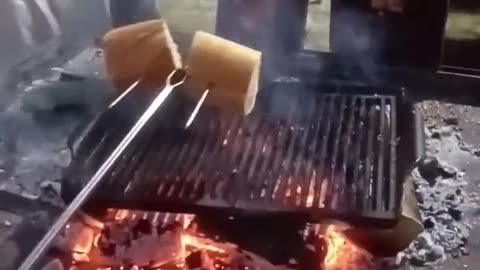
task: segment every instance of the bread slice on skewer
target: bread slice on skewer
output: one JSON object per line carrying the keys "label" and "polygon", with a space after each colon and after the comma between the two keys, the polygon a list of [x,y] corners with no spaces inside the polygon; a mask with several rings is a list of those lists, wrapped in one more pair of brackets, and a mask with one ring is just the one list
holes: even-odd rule
{"label": "bread slice on skewer", "polygon": [[105,35],[103,40],[105,64],[107,72],[115,87],[122,91],[126,89],[141,78],[138,88],[151,88],[163,86],[167,77],[173,70],[182,68],[182,61],[177,46],[174,42],[166,22],[163,20],[151,20],[113,29]]}
{"label": "bread slice on skewer", "polygon": [[188,85],[185,89],[186,93],[198,100],[201,97],[206,89],[210,90],[205,102],[206,105],[212,105],[228,112],[241,113],[245,115],[249,114],[253,109],[259,86],[259,80],[262,56],[260,52],[214,35],[199,31],[195,33],[187,61]]}

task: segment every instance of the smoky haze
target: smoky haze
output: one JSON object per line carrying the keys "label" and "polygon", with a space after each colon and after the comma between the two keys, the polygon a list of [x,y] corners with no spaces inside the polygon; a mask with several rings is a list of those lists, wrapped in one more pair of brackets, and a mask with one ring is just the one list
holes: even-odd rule
{"label": "smoky haze", "polygon": [[106,31],[110,25],[103,2],[96,0],[84,0],[80,1],[68,0],[5,0],[0,2],[0,32],[2,36],[0,44],[0,111],[6,108],[22,91],[21,83],[28,84],[33,80],[46,75],[51,68],[63,64],[70,57],[77,53],[82,49],[92,44],[93,39]]}
{"label": "smoky haze", "polygon": [[[21,96],[35,89],[43,91],[42,87],[36,88],[44,80],[53,78],[55,74],[50,68],[61,66],[74,55],[93,43],[93,39],[111,26],[102,2],[97,0],[1,0],[0,5],[0,32],[1,36],[0,49],[0,190],[28,196],[38,194],[42,181],[56,181],[60,179],[62,170],[70,162],[70,154],[66,146],[66,141],[74,126],[78,121],[78,116],[71,114],[59,114],[23,109],[20,103]],[[36,105],[49,105],[39,95],[29,96],[34,99]],[[58,92],[72,92],[67,89],[58,89]]]}

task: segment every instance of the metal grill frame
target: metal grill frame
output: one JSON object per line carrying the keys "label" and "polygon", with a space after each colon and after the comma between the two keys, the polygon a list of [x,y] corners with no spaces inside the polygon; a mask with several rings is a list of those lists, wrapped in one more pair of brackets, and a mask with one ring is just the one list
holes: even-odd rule
{"label": "metal grill frame", "polygon": [[[219,205],[218,202],[201,204],[176,199],[170,200],[150,200],[143,198],[131,201],[118,193],[103,190],[99,191],[100,195],[91,200],[90,205],[129,209],[136,208],[144,210],[159,211],[206,213],[216,212],[220,214],[230,215],[235,214],[253,214],[270,215],[301,218],[311,221],[317,221],[325,219],[337,219],[349,222],[353,224],[367,224],[384,227],[390,227],[396,223],[399,212],[400,199],[402,192],[402,183],[406,172],[405,168],[409,168],[413,161],[400,152],[401,158],[397,160],[396,147],[398,141],[399,149],[406,145],[413,145],[411,140],[417,132],[417,125],[411,125],[411,120],[415,118],[411,107],[403,98],[402,92],[394,91],[383,96],[368,95],[373,91],[360,87],[337,87],[331,88],[325,87],[323,93],[317,91],[315,95],[321,95],[327,97],[340,97],[342,105],[347,102],[346,97],[354,93],[359,100],[377,99],[381,101],[380,107],[383,112],[389,102],[394,117],[390,119],[392,123],[392,130],[390,148],[392,165],[388,177],[390,191],[389,208],[381,210],[361,209],[354,211],[343,211],[339,209],[331,209],[331,203],[335,197],[330,191],[325,207],[317,208],[299,207],[295,205],[284,205],[248,203],[242,205],[236,204],[231,200],[240,195],[235,190],[241,190],[240,181],[225,193],[225,202],[231,201],[232,204]],[[74,156],[74,161],[66,173],[62,195],[68,203],[83,185],[82,180],[88,179],[80,167],[90,162],[94,164],[99,163],[100,159],[91,154],[99,150],[104,156],[108,151],[103,147],[97,148],[90,153],[92,160],[84,159],[92,149],[92,145],[104,145],[107,140],[114,145],[116,140],[100,134],[113,127],[107,124],[133,113],[129,111],[118,114],[101,115],[80,142]],[[130,158],[126,158],[124,164],[119,164],[125,172],[137,168],[149,146],[147,142],[130,149]],[[366,196],[350,202],[353,209],[357,205],[373,205]],[[267,106],[275,92],[271,93],[263,96],[256,102],[262,106]],[[138,141],[154,140],[152,133],[159,127],[151,127]],[[299,86],[295,84],[276,83],[274,87],[286,88],[286,92]],[[121,121],[123,125],[115,128],[117,134],[122,134],[122,128],[128,127],[128,121]],[[320,204],[319,191],[317,187],[314,199],[315,206]],[[287,165],[297,174],[300,167],[293,164]],[[406,128],[408,133],[403,132],[404,138],[397,134],[397,130]],[[373,142],[370,138],[366,143],[369,150],[373,147]],[[167,116],[159,116],[158,122],[166,122]],[[327,148],[324,143],[320,149],[323,156]],[[383,180],[376,187],[378,193],[382,189]],[[379,166],[378,174],[383,174],[383,166]],[[115,175],[109,179],[120,179],[121,175]],[[287,158],[292,157],[291,150],[287,151]],[[307,198],[304,194],[301,199],[304,204]],[[179,105],[172,102],[169,106],[174,107]],[[166,158],[172,158],[174,154],[169,153]],[[245,164],[245,158],[241,159],[240,164]],[[184,150],[180,155],[188,156]],[[289,184],[284,181],[283,189]],[[167,153],[169,149],[164,147],[163,151]],[[368,155],[367,160],[375,158]],[[333,151],[338,154],[339,148]],[[321,110],[329,109],[321,106]],[[402,121],[397,123],[397,117]],[[377,159],[381,163],[384,159]],[[175,112],[170,111],[167,115]],[[359,143],[362,138],[358,137]],[[269,185],[270,190],[274,189]],[[367,185],[366,180],[363,185]]]}

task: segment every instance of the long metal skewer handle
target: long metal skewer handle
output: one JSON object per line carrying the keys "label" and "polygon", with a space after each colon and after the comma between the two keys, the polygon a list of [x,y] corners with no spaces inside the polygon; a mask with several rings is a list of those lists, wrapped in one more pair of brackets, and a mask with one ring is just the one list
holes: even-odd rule
{"label": "long metal skewer handle", "polygon": [[182,84],[186,78],[186,73],[182,70],[176,70],[171,73],[167,79],[165,88],[161,91],[151,104],[124,138],[112,153],[97,171],[87,184],[60,216],[55,223],[33,250],[18,269],[23,270],[29,270],[33,268],[37,262],[45,253],[54,239],[75,213],[85,202],[115,162],[122,154],[127,147],[167,98],[174,88]]}

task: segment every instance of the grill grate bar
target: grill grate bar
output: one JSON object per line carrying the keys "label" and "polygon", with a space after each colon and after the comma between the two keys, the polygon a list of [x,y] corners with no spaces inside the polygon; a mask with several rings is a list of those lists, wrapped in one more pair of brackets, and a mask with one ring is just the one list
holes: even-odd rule
{"label": "grill grate bar", "polygon": [[[192,146],[190,152],[188,152],[179,166],[176,175],[175,179],[172,183],[172,185],[170,188],[168,197],[173,198],[177,198],[181,200],[180,194],[182,186],[186,186],[187,184],[186,179],[187,181],[187,173],[192,170],[191,166],[192,167],[195,161],[200,158],[201,150],[207,142],[208,137],[201,134],[196,140],[192,139],[195,141]],[[211,127],[209,126],[207,129]]]}
{"label": "grill grate bar", "polygon": [[355,160],[355,163],[353,171],[353,177],[354,181],[352,184],[353,190],[352,188],[353,193],[352,200],[350,201],[352,210],[353,209],[361,210],[361,205],[358,204],[361,199],[359,195],[361,194],[361,190],[359,190],[360,186],[358,184],[358,180],[361,175],[362,167],[362,159],[361,159],[363,139],[364,124],[363,121],[365,113],[366,105],[366,101],[363,97],[360,100],[360,106],[359,119],[357,127],[354,132],[356,133],[355,152],[354,156]]}
{"label": "grill grate bar", "polygon": [[231,146],[234,150],[237,144],[237,140],[238,136],[242,134],[243,119],[238,119],[238,126],[233,130],[229,130],[227,137],[224,142],[222,149],[222,156],[221,160],[225,162],[223,167],[222,166],[216,170],[216,176],[214,184],[212,188],[212,199],[221,199],[221,191],[225,188],[225,184],[226,178],[225,168],[230,168],[234,163],[235,158],[229,150],[228,145],[232,145]]}
{"label": "grill grate bar", "polygon": [[[226,135],[227,130],[230,124],[226,122],[221,120],[218,116],[214,115],[208,115],[205,117],[212,117],[209,119],[215,119],[216,125],[212,128],[216,136],[210,136],[209,141],[204,149],[205,153],[203,153],[197,161],[193,170],[190,177],[194,178],[193,190],[190,195],[190,198],[196,200],[204,198],[209,195],[207,185],[211,184],[212,182],[213,179],[208,179],[204,177],[204,169],[214,166],[210,163],[215,163],[212,159],[220,150],[221,146]],[[195,121],[193,127],[197,127]],[[213,188],[213,185],[209,186]]]}
{"label": "grill grate bar", "polygon": [[[140,158],[138,162],[138,168],[133,171],[127,176],[130,180],[130,181],[123,191],[123,193],[126,196],[130,195],[137,196],[145,196],[144,191],[150,191],[144,188],[148,183],[151,183],[148,178],[144,176],[145,171],[148,170],[148,166],[146,164],[154,159],[153,153],[150,151],[146,151],[147,153]],[[159,144],[158,140],[152,138],[152,140],[147,144],[146,149],[155,148]],[[161,148],[167,148],[165,146]],[[141,186],[142,188],[140,188],[137,186]]]}
{"label": "grill grate bar", "polygon": [[[307,142],[308,130],[301,126],[296,126],[293,131],[297,131],[295,138],[291,140],[292,154],[284,174],[285,175],[284,180],[285,178],[283,189],[280,190],[280,201],[283,201],[284,204],[289,204],[294,207],[297,193],[297,186],[300,186],[299,179],[296,179],[295,167],[299,167],[300,160],[303,158],[303,151],[306,147]],[[310,123],[313,111],[313,107],[309,106],[307,112],[306,118]],[[309,105],[314,105],[310,101]]]}
{"label": "grill grate bar", "polygon": [[[152,180],[155,184],[155,188],[156,192],[154,194],[155,197],[160,195],[164,193],[168,189],[169,183],[169,177],[178,162],[178,160],[181,155],[182,150],[182,146],[176,143],[174,138],[166,136],[166,140],[170,141],[172,148],[166,154],[165,163],[163,163],[161,169],[158,174],[154,175]],[[188,135],[183,133],[180,137],[183,141],[183,137]]]}
{"label": "grill grate bar", "polygon": [[[217,169],[225,164],[215,164],[213,161],[206,166],[205,171],[205,175],[202,175],[201,177],[205,183],[205,195],[204,200],[210,200],[215,197],[214,191],[216,186],[215,184],[218,177],[218,173]],[[224,128],[212,152],[212,156],[218,156],[220,161],[223,161],[225,156],[224,149],[226,144],[230,138],[231,133],[239,124],[238,119],[233,119],[230,124],[225,127]],[[211,176],[211,178],[208,177]]]}
{"label": "grill grate bar", "polygon": [[[347,123],[347,131],[345,135],[345,140],[343,152],[342,168],[341,172],[342,182],[341,189],[339,192],[339,196],[344,200],[348,200],[349,203],[353,194],[350,194],[350,189],[346,190],[351,184],[348,177],[349,175],[348,164],[350,153],[350,146],[352,142],[353,138],[353,131],[355,120],[355,107],[357,100],[354,96],[351,99],[351,103],[349,107],[349,115]],[[346,203],[344,203],[344,207],[346,210],[347,206]],[[348,195],[347,193],[348,190]]]}
{"label": "grill grate bar", "polygon": [[[266,178],[269,172],[269,168],[270,160],[273,160],[272,156],[273,151],[273,147],[266,147],[273,142],[276,137],[272,137],[270,133],[268,133],[262,146],[262,151],[266,150],[265,151],[265,157],[258,166],[260,167],[258,176],[258,179],[254,179],[254,168],[251,167],[246,176],[246,185],[243,189],[244,192],[241,197],[245,200],[253,199],[256,190],[260,190],[264,188],[260,185],[262,185]],[[264,130],[265,132],[269,130],[271,126],[269,123],[264,123]]]}
{"label": "grill grate bar", "polygon": [[[124,196],[140,196],[144,197],[150,189],[144,188],[151,182],[148,178],[144,176],[146,171],[148,171],[148,163],[152,162],[155,157],[152,152],[147,150],[145,156],[144,154],[138,163],[138,167],[129,174],[128,174],[126,178],[130,178],[130,182],[127,186],[123,191]],[[152,140],[147,144],[146,149],[150,149],[155,148],[161,144],[158,141],[152,138]],[[161,145],[162,146],[159,150],[157,154],[161,154],[161,149],[167,147],[167,145]]]}
{"label": "grill grate bar", "polygon": [[375,105],[370,107],[368,122],[368,130],[367,153],[366,164],[365,177],[363,180],[363,186],[364,190],[368,191],[363,201],[363,208],[370,208],[377,209],[379,206],[379,201],[373,201],[372,196],[380,200],[381,198],[381,194],[374,191],[374,189],[378,187],[379,184],[378,181],[374,181],[371,185],[369,179],[375,179],[372,174],[372,168],[374,160],[374,144],[373,146],[374,138],[374,133],[376,125],[376,120],[377,118]]}
{"label": "grill grate bar", "polygon": [[168,197],[169,191],[171,187],[173,182],[172,178],[177,178],[176,172],[181,165],[184,158],[190,146],[185,142],[190,134],[186,133],[182,138],[181,143],[182,141],[182,146],[177,146],[177,151],[173,152],[172,150],[171,158],[172,162],[168,168],[165,173],[163,177],[156,178],[159,185],[159,189],[157,191],[157,196],[164,197]]}
{"label": "grill grate bar", "polygon": [[[247,178],[248,183],[251,183],[251,189],[249,192],[250,199],[261,200],[262,198],[262,192],[268,193],[269,188],[267,186],[267,182],[274,182],[268,180],[271,175],[275,162],[278,158],[274,156],[275,152],[276,154],[275,149],[279,142],[282,135],[282,128],[281,123],[277,134],[274,134],[269,137],[273,143],[272,143],[271,147],[266,148],[268,151],[266,156],[262,163],[260,173],[256,179],[254,179],[254,173],[252,170],[248,172]],[[267,137],[266,144],[268,141]]]}
{"label": "grill grate bar", "polygon": [[85,160],[85,168],[98,167],[95,165],[100,164],[101,160],[102,162],[102,157],[108,154],[108,150],[112,149],[110,141],[115,140],[114,134],[110,133],[106,133],[102,138],[99,143],[98,146],[94,148],[91,155]]}
{"label": "grill grate bar", "polygon": [[217,183],[217,198],[222,198],[226,200],[225,194],[227,194],[229,190],[229,187],[232,183],[232,171],[228,168],[234,168],[238,164],[237,160],[239,155],[238,152],[242,152],[244,148],[243,141],[242,139],[247,132],[244,123],[244,118],[240,122],[240,126],[237,132],[235,132],[233,137],[231,146],[234,152],[233,154],[229,148],[225,148],[226,152],[227,152],[228,162],[225,167],[221,169],[220,176],[221,181]]}
{"label": "grill grate bar", "polygon": [[386,118],[385,120],[386,107],[385,100],[381,98],[380,113],[380,124],[379,129],[380,127],[379,135],[377,138],[377,143],[379,146],[378,160],[378,164],[377,168],[378,168],[376,184],[377,184],[377,208],[381,209],[385,206],[382,205],[382,199],[381,195],[384,188],[383,184],[384,172],[384,162],[383,158],[385,154],[384,152],[385,148],[385,144],[388,138],[385,133],[385,124]]}
{"label": "grill grate bar", "polygon": [[[282,162],[282,157],[286,156],[286,152],[284,152],[287,148],[282,148],[283,151],[279,153],[274,157],[272,167],[265,179],[259,179],[260,183],[261,183],[261,187],[257,187],[257,197],[261,199],[262,198],[267,202],[273,200],[273,195],[278,184],[278,177],[280,173]],[[280,123],[280,126],[277,138],[274,147],[276,147],[286,140],[289,129],[286,125],[286,123]],[[289,119],[293,117],[294,109],[291,105],[289,108]],[[291,121],[286,121],[288,123]],[[265,188],[262,187],[265,186]]]}
{"label": "grill grate bar", "polygon": [[[94,150],[86,148],[78,148],[75,157],[88,157],[82,160],[82,165],[87,165],[89,159],[95,156],[96,151],[99,151],[105,141],[107,135],[107,130],[105,125],[94,125],[83,140],[83,143],[87,145],[95,145]],[[100,118],[101,121],[104,118]],[[88,166],[83,166],[86,167]]]}
{"label": "grill grate bar", "polygon": [[339,120],[335,134],[333,148],[333,154],[331,160],[331,166],[330,175],[327,179],[327,189],[328,187],[326,202],[326,207],[333,207],[334,202],[333,200],[337,197],[338,193],[337,194],[338,189],[337,187],[340,181],[336,181],[337,175],[337,165],[338,155],[340,144],[341,133],[342,129],[342,125],[344,121],[344,109],[346,101],[345,95],[340,98],[339,116]]}
{"label": "grill grate bar", "polygon": [[[244,179],[237,182],[236,188],[237,192],[233,192],[236,194],[236,199],[245,200],[249,200],[251,192],[251,188],[255,183],[251,180],[255,173],[260,174],[264,174],[265,167],[263,166],[261,161],[265,161],[266,157],[263,160],[259,157],[263,154],[264,158],[266,156],[264,151],[266,144],[268,140],[268,136],[258,136],[261,138],[258,138],[257,134],[252,134],[249,139],[250,139],[252,148],[246,152],[254,152],[253,157],[249,153],[246,165],[242,169],[246,174],[240,174],[236,177]],[[259,120],[258,134],[268,134],[269,127],[269,123],[263,119]]]}
{"label": "grill grate bar", "polygon": [[329,107],[328,117],[326,117],[326,127],[324,132],[322,138],[321,150],[319,160],[320,163],[317,178],[317,182],[316,180],[317,185],[315,189],[315,195],[313,205],[320,208],[324,208],[325,192],[325,186],[324,179],[326,174],[325,171],[326,166],[325,162],[327,154],[327,148],[329,145],[329,138],[331,131],[331,127],[334,110],[334,102],[335,95],[331,95],[333,96],[329,96],[329,101],[328,105]]}
{"label": "grill grate bar", "polygon": [[[263,137],[258,138],[256,135],[260,133],[262,125],[263,124],[260,119],[252,119],[253,124],[251,128],[252,129],[248,129],[245,136],[245,145],[240,149],[244,149],[239,156],[240,158],[239,162],[234,164],[239,164],[239,166],[234,168],[234,172],[232,170],[231,181],[228,185],[229,191],[227,194],[231,197],[229,199],[232,204],[239,198],[240,193],[244,194],[243,189],[247,188],[243,172],[246,171],[248,174],[248,168],[253,168],[255,166],[261,151],[254,151],[255,147]],[[252,158],[252,152],[254,156]]]}
{"label": "grill grate bar", "polygon": [[295,160],[294,165],[292,176],[293,181],[293,186],[294,187],[290,186],[291,194],[293,194],[291,201],[291,206],[305,206],[307,205],[301,205],[302,199],[302,194],[308,194],[308,189],[304,188],[309,186],[306,183],[306,177],[300,174],[300,170],[305,167],[305,162],[301,162],[306,160],[308,164],[308,139],[311,138],[310,125],[315,119],[315,106],[316,102],[313,98],[309,103],[307,116],[308,122],[307,120],[308,125],[303,127],[303,135],[301,139],[301,143],[299,148],[297,151],[297,155]]}
{"label": "grill grate bar", "polygon": [[[184,152],[186,152],[185,156],[181,159],[179,159],[179,163],[177,167],[176,174],[174,170],[174,175],[173,180],[167,194],[167,198],[176,198],[181,200],[184,199],[180,197],[181,188],[186,186],[187,184],[186,180],[188,179],[186,176],[186,172],[191,171],[193,164],[199,157],[201,153],[201,149],[206,143],[206,139],[208,139],[201,135],[196,138],[192,139],[193,143],[189,150]],[[207,129],[211,128],[208,125]],[[183,185],[179,184],[183,182]]]}
{"label": "grill grate bar", "polygon": [[[111,179],[119,178],[115,185],[110,184],[116,188],[115,192],[126,193],[132,188],[132,180],[137,169],[143,163],[144,157],[148,155],[148,149],[154,142],[154,136],[150,136],[146,143],[142,144],[137,148],[135,152],[130,155],[126,155],[122,156],[122,161],[118,165],[114,167],[113,172],[121,172],[117,176],[111,175]],[[120,169],[124,167],[126,169]],[[131,157],[130,161],[128,159]]]}
{"label": "grill grate bar", "polygon": [[[391,137],[390,152],[390,156],[391,164],[397,164],[397,155],[396,150],[399,139],[397,137],[397,115],[391,112],[396,112],[396,106],[395,102],[391,102],[390,106],[390,110],[388,115],[391,116],[391,122],[389,126],[391,127]],[[382,210],[386,211],[391,210],[395,210],[395,204],[397,199],[396,196],[396,192],[395,192],[397,188],[396,183],[397,175],[395,166],[389,166],[390,170],[390,174],[387,180],[388,185],[389,183],[390,190],[386,194],[389,198],[389,203],[388,207]]]}
{"label": "grill grate bar", "polygon": [[308,184],[306,188],[307,192],[303,194],[302,200],[302,204],[308,207],[311,206],[314,200],[313,196],[314,197],[316,185],[316,181],[311,181],[316,178],[313,160],[315,156],[315,151],[317,147],[320,130],[323,122],[325,103],[325,97],[321,95],[320,99],[320,103],[318,106],[319,110],[319,116],[314,129],[313,133],[314,139],[312,143],[308,148],[309,156],[307,160],[312,159],[307,165],[306,173]]}
{"label": "grill grate bar", "polygon": [[[200,168],[203,163],[211,158],[208,153],[208,151],[214,148],[216,142],[220,141],[218,136],[207,136],[207,141],[204,145],[202,150],[198,158],[194,162],[191,169],[188,170],[187,183],[191,183],[191,187],[189,191],[185,186],[180,192],[179,197],[192,200],[196,198],[200,192],[198,190],[201,180]],[[211,134],[222,134],[222,126],[220,121],[210,121]],[[208,117],[212,117],[212,119],[215,119],[216,115],[208,115]]]}
{"label": "grill grate bar", "polygon": [[[159,190],[161,183],[159,183],[157,178],[165,171],[167,170],[168,166],[172,159],[174,151],[177,146],[173,143],[169,143],[170,139],[165,137],[165,144],[161,144],[161,147],[158,153],[150,150],[151,154],[149,158],[146,158],[144,166],[142,172],[138,174],[139,178],[134,178],[138,184],[138,188],[141,192],[143,190],[148,198],[153,198],[156,196],[156,192]],[[157,170],[153,170],[148,168],[157,168]],[[146,179],[141,179],[142,176]],[[157,141],[160,143],[160,140]]]}
{"label": "grill grate bar", "polygon": [[274,178],[276,183],[273,192],[272,196],[270,198],[273,200],[277,200],[281,202],[285,196],[287,181],[290,179],[288,174],[290,165],[292,161],[294,153],[294,146],[298,137],[297,126],[291,126],[287,128],[286,137],[286,144],[288,145],[288,149],[285,156],[280,165],[280,167],[275,174]]}
{"label": "grill grate bar", "polygon": [[198,177],[197,171],[200,164],[205,161],[211,159],[206,153],[214,140],[217,136],[209,136],[209,134],[218,134],[219,125],[217,121],[208,121],[207,126],[208,134],[201,134],[198,143],[198,147],[195,155],[191,155],[191,159],[186,161],[185,167],[180,173],[184,180],[184,185],[179,184],[177,189],[175,193],[180,200],[189,200],[194,194],[195,181]]}

